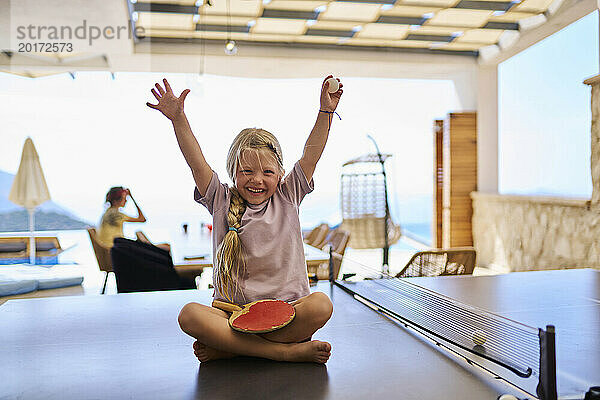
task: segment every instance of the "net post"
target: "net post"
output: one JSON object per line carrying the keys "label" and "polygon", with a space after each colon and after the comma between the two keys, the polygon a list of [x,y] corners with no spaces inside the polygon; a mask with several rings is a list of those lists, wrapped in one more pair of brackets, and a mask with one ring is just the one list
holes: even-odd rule
{"label": "net post", "polygon": [[330,245],[329,250],[329,262],[328,266],[329,270],[329,279],[330,283],[333,283],[334,279],[334,264],[333,257],[334,257],[333,253],[333,249]]}
{"label": "net post", "polygon": [[[383,264],[382,266],[384,275],[389,275],[389,246],[387,242],[387,232],[386,235],[386,244],[384,248],[383,249]],[[386,233],[387,231],[387,222],[386,224]]]}
{"label": "net post", "polygon": [[539,382],[536,390],[539,400],[557,400],[556,358],[555,345],[555,327],[552,325],[547,325],[545,331],[539,328],[540,355],[540,371]]}

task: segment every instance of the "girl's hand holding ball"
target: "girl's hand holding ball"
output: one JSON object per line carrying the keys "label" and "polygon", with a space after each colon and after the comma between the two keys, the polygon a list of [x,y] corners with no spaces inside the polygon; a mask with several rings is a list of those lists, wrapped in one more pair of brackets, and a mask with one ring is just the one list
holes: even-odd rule
{"label": "girl's hand holding ball", "polygon": [[332,77],[326,80],[326,83],[328,83],[328,92],[330,93],[334,93],[338,91],[339,87],[339,83],[337,79]]}
{"label": "girl's hand holding ball", "polygon": [[320,105],[321,106],[320,110],[327,112],[334,112],[336,109],[340,99],[343,93],[343,85],[338,78],[334,78],[332,75],[328,75],[323,82],[321,94]]}

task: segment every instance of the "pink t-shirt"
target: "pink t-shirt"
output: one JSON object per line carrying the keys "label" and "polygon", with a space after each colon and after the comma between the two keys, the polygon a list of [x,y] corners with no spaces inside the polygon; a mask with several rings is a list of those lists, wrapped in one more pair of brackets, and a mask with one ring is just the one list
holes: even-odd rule
{"label": "pink t-shirt", "polygon": [[[271,198],[258,205],[247,204],[238,233],[242,243],[246,264],[245,275],[236,277],[243,296],[237,294],[234,301],[240,305],[262,299],[278,299],[286,301],[293,301],[310,293],[299,216],[299,206],[304,196],[313,190],[313,181],[308,182],[299,164],[297,162],[291,172],[279,183],[275,192]],[[213,264],[216,265],[217,249],[228,231],[227,214],[230,202],[229,186],[220,182],[214,171],[206,193],[203,198],[196,188],[194,192],[194,199],[206,207],[213,217]],[[215,299],[224,300],[224,296],[218,293],[215,285]]]}

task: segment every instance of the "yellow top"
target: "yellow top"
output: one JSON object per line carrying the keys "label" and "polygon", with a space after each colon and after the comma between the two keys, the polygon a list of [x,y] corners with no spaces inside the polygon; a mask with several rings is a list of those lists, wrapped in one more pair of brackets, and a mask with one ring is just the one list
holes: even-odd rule
{"label": "yellow top", "polygon": [[104,246],[112,248],[115,237],[123,237],[123,224],[128,217],[128,216],[122,213],[116,207],[109,207],[102,217],[99,229],[98,230],[98,241]]}

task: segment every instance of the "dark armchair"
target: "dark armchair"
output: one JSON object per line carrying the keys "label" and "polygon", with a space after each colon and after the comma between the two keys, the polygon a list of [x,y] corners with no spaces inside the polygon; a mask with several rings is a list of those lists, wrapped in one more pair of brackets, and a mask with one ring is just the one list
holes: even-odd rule
{"label": "dark armchair", "polygon": [[116,279],[118,293],[131,292],[188,289],[196,288],[195,281],[179,276],[174,268],[172,259],[169,252],[152,244],[121,238],[116,238],[111,253],[112,264]]}

